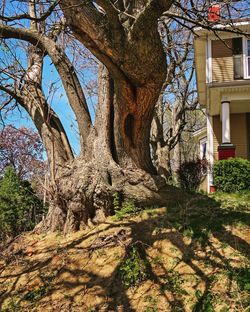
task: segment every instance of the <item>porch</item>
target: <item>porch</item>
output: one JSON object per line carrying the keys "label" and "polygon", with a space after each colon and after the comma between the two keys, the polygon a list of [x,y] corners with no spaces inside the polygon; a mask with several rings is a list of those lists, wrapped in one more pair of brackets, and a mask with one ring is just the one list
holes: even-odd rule
{"label": "porch", "polygon": [[209,91],[210,99],[208,113],[209,111],[208,128],[208,140],[210,143],[208,147],[210,154],[210,162],[217,160],[226,159],[230,157],[239,157],[247,159],[250,159],[250,86],[238,82],[237,85],[232,86],[232,83],[223,85],[211,84],[209,87]]}

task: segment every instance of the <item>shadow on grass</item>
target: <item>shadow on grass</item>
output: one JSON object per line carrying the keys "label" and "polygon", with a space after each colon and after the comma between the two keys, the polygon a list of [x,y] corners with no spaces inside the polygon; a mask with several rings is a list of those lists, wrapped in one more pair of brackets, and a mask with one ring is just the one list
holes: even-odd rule
{"label": "shadow on grass", "polygon": [[[72,311],[138,311],[132,304],[128,294],[128,288],[134,287],[134,291],[146,279],[159,288],[161,296],[165,298],[166,306],[160,311],[185,311],[185,291],[182,287],[181,278],[176,272],[174,266],[170,271],[160,262],[161,274],[157,274],[149,254],[149,250],[154,247],[154,243],[161,241],[168,241],[176,248],[181,255],[179,262],[184,262],[204,284],[204,289],[195,293],[193,312],[211,311],[212,307],[212,296],[211,289],[214,280],[199,263],[208,261],[211,271],[219,270],[227,273],[229,280],[237,283],[240,290],[249,292],[250,288],[248,281],[250,274],[249,268],[238,268],[232,267],[229,260],[211,243],[210,238],[214,237],[223,245],[229,246],[236,252],[248,258],[250,253],[250,244],[230,230],[239,222],[246,227],[250,226],[249,212],[221,208],[219,202],[212,198],[202,195],[194,195],[192,199],[180,204],[169,205],[164,214],[159,214],[153,209],[146,211],[149,217],[145,219],[139,217],[137,221],[123,221],[122,226],[130,229],[129,244],[122,247],[125,252],[110,275],[104,277],[98,274],[90,272],[80,266],[75,269],[71,269],[65,265],[56,272],[55,281],[51,281],[52,286],[44,295],[51,295],[55,291],[59,289],[65,292],[70,289],[76,289],[73,296],[68,299],[68,308]],[[15,278],[10,290],[1,292],[0,305],[12,294],[21,275],[34,272],[39,274],[48,268],[55,254],[39,262],[32,264],[17,275],[1,276],[1,279]],[[74,297],[80,294],[84,297],[87,291],[96,289],[100,304],[93,304],[93,309],[85,310],[75,308]],[[124,265],[130,265],[127,261],[131,255],[131,248],[135,248],[138,262],[134,273],[138,278],[138,283],[132,281],[130,286],[124,284]],[[80,244],[89,237],[100,234],[108,230],[120,228],[120,224],[112,223],[103,230],[87,234],[55,251],[59,254],[66,250],[76,249],[81,252]],[[86,282],[64,280],[62,277],[65,272],[75,277],[86,277]],[[141,294],[142,299],[151,293],[149,288]],[[189,245],[183,240],[187,236],[190,240]],[[199,248],[203,253],[203,257],[196,252]],[[209,246],[210,254],[206,253]],[[84,248],[81,249],[84,257]],[[24,294],[19,294],[22,299]],[[49,251],[53,253],[53,248]],[[148,311],[157,311],[152,309]],[[91,262],[91,255],[89,261]]]}

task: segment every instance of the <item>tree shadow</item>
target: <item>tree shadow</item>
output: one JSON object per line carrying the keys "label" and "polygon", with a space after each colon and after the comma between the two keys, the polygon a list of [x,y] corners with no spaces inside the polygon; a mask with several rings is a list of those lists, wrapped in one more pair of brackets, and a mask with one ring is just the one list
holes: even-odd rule
{"label": "tree shadow", "polygon": [[[145,264],[146,280],[158,287],[160,295],[164,297],[167,305],[164,311],[185,311],[185,303],[182,286],[174,284],[172,275],[178,264],[169,269],[162,262],[158,263],[161,273],[157,272],[150,256],[150,251],[154,246],[156,242],[168,241],[177,249],[181,256],[178,263],[183,263],[192,270],[204,285],[203,291],[195,298],[196,302],[193,308],[194,312],[203,311],[205,304],[209,298],[213,281],[206,271],[198,263],[208,259],[211,270],[227,270],[232,273],[229,279],[235,280],[240,284],[245,273],[242,268],[233,268],[229,261],[211,242],[210,238],[214,237],[222,244],[226,244],[236,251],[249,258],[250,244],[229,230],[229,226],[234,226],[236,221],[248,226],[250,226],[249,213],[242,211],[232,211],[228,209],[221,208],[220,203],[204,195],[198,195],[181,204],[170,205],[159,214],[156,208],[146,211],[147,218],[143,219],[143,211],[140,217],[120,223],[109,223],[105,228],[88,233],[56,249],[56,253],[60,255],[64,250],[68,251],[69,259],[73,251],[81,252],[84,257],[86,249],[81,246],[82,242],[97,235],[107,235],[106,231],[115,231],[123,227],[129,229],[128,243],[119,246],[123,253],[113,270],[108,276],[92,272],[88,269],[83,268],[78,259],[74,264],[76,268],[72,269],[66,264],[57,270],[52,288],[48,291],[47,295],[51,295],[58,290],[62,290],[67,294],[67,290],[74,290],[67,303],[71,311],[79,311],[74,309],[75,298],[80,295],[86,296],[89,291],[97,293],[100,303],[93,303],[93,311],[138,311],[131,302],[131,297],[125,284],[121,272],[121,267],[129,256],[132,246],[136,247],[140,260]],[[12,294],[21,275],[33,272],[41,272],[48,269],[54,256],[55,247],[46,251],[54,254],[38,263],[30,263],[28,267],[18,274],[0,276],[1,279],[16,278],[9,290],[1,294],[0,305]],[[73,281],[64,280],[65,273],[77,278]],[[152,290],[147,289],[139,295],[143,298]],[[91,266],[92,252],[89,256],[86,266]],[[188,245],[184,238],[188,233],[190,240]],[[133,285],[135,291],[141,284]],[[213,258],[207,253],[207,247],[212,254]],[[202,252],[202,256],[196,253],[197,249]],[[163,250],[159,250],[160,254],[164,254]],[[81,277],[86,279],[80,282]]]}

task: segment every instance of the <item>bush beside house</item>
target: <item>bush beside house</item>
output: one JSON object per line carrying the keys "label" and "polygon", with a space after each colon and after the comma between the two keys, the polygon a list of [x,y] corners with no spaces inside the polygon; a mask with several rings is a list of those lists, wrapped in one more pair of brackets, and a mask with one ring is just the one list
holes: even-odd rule
{"label": "bush beside house", "polygon": [[196,160],[187,161],[182,163],[177,173],[178,175],[179,184],[182,189],[190,191],[197,191],[201,183],[205,176],[206,176],[208,167],[208,163],[206,159],[201,159],[197,158]]}
{"label": "bush beside house", "polygon": [[231,159],[217,161],[214,165],[213,169],[214,183],[216,190],[230,193],[239,191],[244,190],[250,190],[250,161],[245,159],[237,158],[229,158]]}

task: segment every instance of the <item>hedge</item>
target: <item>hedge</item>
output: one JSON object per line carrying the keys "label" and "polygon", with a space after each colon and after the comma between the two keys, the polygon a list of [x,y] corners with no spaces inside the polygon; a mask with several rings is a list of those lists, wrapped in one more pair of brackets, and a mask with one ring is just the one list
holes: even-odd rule
{"label": "hedge", "polygon": [[250,161],[240,158],[229,158],[231,159],[217,161],[214,165],[213,170],[214,184],[217,190],[230,193],[239,191],[244,190],[250,190]]}

